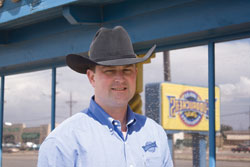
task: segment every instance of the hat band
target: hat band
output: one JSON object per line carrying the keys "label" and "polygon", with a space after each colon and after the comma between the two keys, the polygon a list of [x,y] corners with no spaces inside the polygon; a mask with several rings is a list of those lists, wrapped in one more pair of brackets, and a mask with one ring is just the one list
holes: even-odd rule
{"label": "hat band", "polygon": [[91,59],[92,61],[97,62],[107,61],[111,60],[120,59],[132,58],[136,58],[136,57],[135,53],[134,55],[124,55],[121,57],[115,57],[111,56],[113,57],[109,56],[111,57],[100,58],[98,59],[99,58],[95,59]]}

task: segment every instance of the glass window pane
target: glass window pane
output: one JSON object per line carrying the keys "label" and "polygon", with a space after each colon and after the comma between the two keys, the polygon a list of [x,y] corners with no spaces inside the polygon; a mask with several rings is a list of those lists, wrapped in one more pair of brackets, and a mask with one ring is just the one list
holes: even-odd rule
{"label": "glass window pane", "polygon": [[237,40],[228,42],[217,43],[215,49],[216,58],[215,56],[216,68],[216,85],[220,86],[221,96],[221,133],[217,134],[216,141],[217,150],[216,155],[217,159],[217,166],[238,166],[245,167],[249,166],[250,160],[250,91],[250,45],[250,39],[245,39],[241,40]]}
{"label": "glass window pane", "polygon": [[3,139],[3,166],[7,167],[32,166],[36,166],[37,161],[38,149],[43,140],[47,136],[50,131],[50,119],[51,101],[50,97],[51,91],[51,71],[47,70],[46,71],[42,71],[22,74],[9,76],[5,76],[5,95],[4,116]]}
{"label": "glass window pane", "polygon": [[[170,73],[171,79],[166,86],[167,93],[162,97],[162,104],[165,95],[167,97],[174,96],[174,101],[192,101],[200,104],[206,107],[206,100],[208,99],[204,94],[208,95],[208,50],[207,46],[198,46],[200,47],[195,47],[173,50],[169,51],[170,71],[167,73]],[[199,160],[203,163],[208,163],[205,156],[208,156],[208,135],[207,130],[193,130],[195,126],[199,127],[199,119],[208,124],[208,118],[202,109],[194,111],[194,108],[188,107],[184,110],[179,107],[179,111],[175,110],[176,114],[175,118],[171,119],[163,119],[163,124],[170,125],[167,131],[169,135],[169,140],[172,136],[170,135],[173,134],[173,145],[169,147],[173,147],[173,159],[175,167],[191,166],[195,166],[200,163]],[[151,59],[151,64],[144,64],[144,85],[149,83],[162,82],[164,81],[163,53],[157,53],[155,58]],[[191,120],[198,120],[193,125]],[[180,118],[185,116],[186,120],[182,119]],[[163,111],[165,106],[161,106]],[[166,100],[168,104],[171,101]],[[185,123],[184,121],[186,121],[190,124]],[[161,116],[164,117],[163,113]]]}
{"label": "glass window pane", "polygon": [[89,106],[90,98],[94,95],[94,91],[91,85],[88,80],[87,76],[84,74],[77,73],[72,70],[68,67],[57,68],[57,86],[56,90],[57,94],[56,99],[57,99],[56,108],[56,123],[58,124],[60,123],[67,118],[81,111]]}

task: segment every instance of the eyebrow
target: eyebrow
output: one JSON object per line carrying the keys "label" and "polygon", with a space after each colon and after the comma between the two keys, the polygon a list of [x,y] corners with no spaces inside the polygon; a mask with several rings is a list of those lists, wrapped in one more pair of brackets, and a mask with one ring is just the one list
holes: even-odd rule
{"label": "eyebrow", "polygon": [[101,66],[101,69],[110,68],[114,68],[114,66]]}
{"label": "eyebrow", "polygon": [[[115,68],[115,66],[102,66],[102,69],[109,68]],[[128,65],[124,65],[125,68],[129,67],[133,67],[134,65],[135,64],[130,64]],[[121,66],[122,66],[122,65],[121,64]]]}
{"label": "eyebrow", "polygon": [[133,68],[134,64],[128,64],[130,65],[125,65],[125,67],[131,67],[132,66]]}

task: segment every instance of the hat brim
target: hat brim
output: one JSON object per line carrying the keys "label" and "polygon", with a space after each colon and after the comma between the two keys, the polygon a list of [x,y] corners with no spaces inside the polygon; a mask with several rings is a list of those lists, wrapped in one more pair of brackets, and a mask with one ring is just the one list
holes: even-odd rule
{"label": "hat brim", "polygon": [[84,55],[70,54],[66,56],[66,64],[73,70],[79,73],[86,74],[87,70],[88,69],[92,66],[94,65],[113,66],[117,66],[134,64],[142,62],[146,60],[151,57],[156,47],[156,45],[154,45],[146,54],[144,57],[140,58],[127,58],[111,60],[101,61],[95,62],[89,59],[89,57]]}

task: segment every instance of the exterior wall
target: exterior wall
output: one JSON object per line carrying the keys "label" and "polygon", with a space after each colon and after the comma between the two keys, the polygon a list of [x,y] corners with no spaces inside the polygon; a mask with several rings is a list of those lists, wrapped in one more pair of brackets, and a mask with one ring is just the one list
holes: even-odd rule
{"label": "exterior wall", "polygon": [[28,127],[30,128],[25,128],[23,129],[22,138],[22,143],[31,142],[37,144],[41,144],[39,143],[40,141],[40,135],[41,137],[40,127]]}
{"label": "exterior wall", "polygon": [[21,144],[22,143],[31,142],[37,144],[41,144],[50,132],[51,126],[50,124],[44,125],[42,125],[38,127],[25,127],[25,125],[23,124],[14,124],[10,126],[4,125],[3,130],[3,143]]}
{"label": "exterior wall", "polygon": [[225,134],[226,138],[224,142],[225,145],[232,145],[245,144],[250,143],[250,132],[246,130],[244,131],[226,131]]}
{"label": "exterior wall", "polygon": [[8,125],[4,125],[3,128],[3,143],[8,143],[17,144],[22,142],[22,140],[21,136],[23,132],[23,130],[25,127],[25,125],[23,124],[14,124],[10,126]]}
{"label": "exterior wall", "polygon": [[49,124],[45,125],[41,125],[40,128],[40,135],[39,144],[41,144],[48,135],[50,133],[51,125]]}
{"label": "exterior wall", "polygon": [[223,137],[221,135],[217,135],[219,136],[216,136],[216,147],[223,147],[224,143]]}

